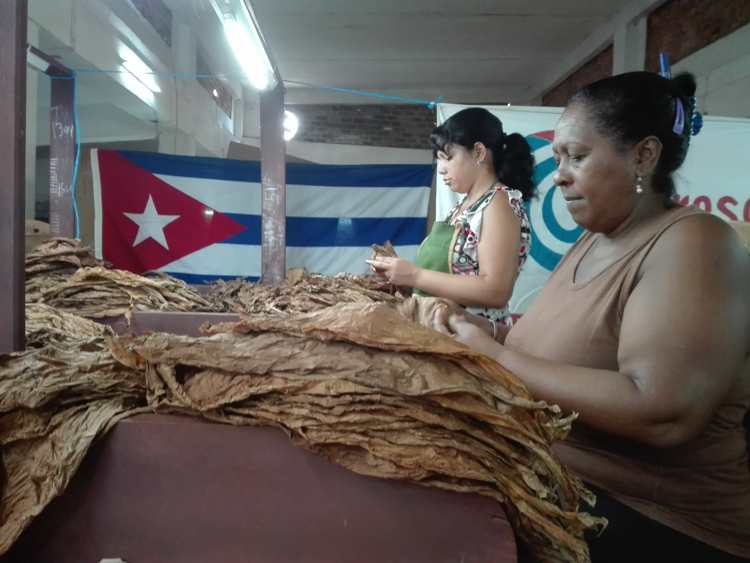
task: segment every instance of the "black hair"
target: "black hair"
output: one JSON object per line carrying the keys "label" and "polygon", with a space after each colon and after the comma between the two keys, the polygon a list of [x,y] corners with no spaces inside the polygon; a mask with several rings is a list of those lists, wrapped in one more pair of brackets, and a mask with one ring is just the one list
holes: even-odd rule
{"label": "black hair", "polygon": [[[594,82],[575,93],[567,105],[582,104],[593,119],[598,132],[612,140],[620,149],[628,149],[650,135],[657,137],[663,145],[662,152],[654,172],[653,183],[654,190],[664,196],[666,205],[670,206],[675,191],[672,173],[680,167],[686,156],[690,140],[695,99],[696,82],[692,74],[682,73],[671,80],[650,72],[629,72]],[[681,131],[675,132],[675,125],[682,110],[684,125]]]}
{"label": "black hair", "polygon": [[522,135],[515,133],[508,135],[503,132],[502,121],[484,108],[474,107],[459,111],[433,130],[430,139],[434,157],[440,151],[446,152],[449,145],[456,144],[471,150],[477,142],[482,143],[492,154],[493,164],[497,179],[510,188],[519,190],[525,199],[532,198],[535,188],[533,180],[534,159],[528,144]]}

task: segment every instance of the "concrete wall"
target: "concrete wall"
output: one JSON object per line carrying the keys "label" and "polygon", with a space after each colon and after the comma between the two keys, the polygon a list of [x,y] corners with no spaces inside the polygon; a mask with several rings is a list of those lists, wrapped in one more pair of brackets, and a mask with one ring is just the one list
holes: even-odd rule
{"label": "concrete wall", "polygon": [[741,117],[750,118],[750,23],[727,36],[683,59],[673,66],[673,72],[689,71],[695,74],[697,79],[697,93],[699,109],[707,115]]}
{"label": "concrete wall", "polygon": [[[245,99],[253,99],[255,95],[245,91],[235,77],[222,80],[222,94],[231,96],[232,116],[220,108],[210,90],[194,78],[197,58],[204,32],[211,26],[215,27],[214,39],[221,36],[220,24],[213,14],[206,18],[206,27],[201,27],[201,37],[197,37],[194,26],[177,14],[173,17],[164,3],[151,0],[139,0],[135,3],[125,0],[29,0],[29,43],[74,69],[82,69],[77,78],[77,106],[83,148],[78,190],[81,198],[90,197],[90,183],[87,178],[88,147],[123,147],[177,154],[224,157],[235,134],[241,135]],[[31,67],[28,72],[26,185],[27,190],[26,219],[47,220],[49,195],[48,153],[49,131],[50,78]],[[152,77],[160,91],[152,91],[122,69],[123,49],[128,49],[149,66],[157,74]],[[215,59],[224,56],[209,49],[204,56],[210,71],[218,72]],[[89,226],[82,208],[82,231],[86,237]]]}
{"label": "concrete wall", "polygon": [[[41,29],[40,48],[80,67],[100,70],[102,74],[83,73],[79,79],[79,108],[83,136],[86,142],[108,142],[143,137],[144,124],[151,126],[152,136],[159,138],[159,151],[183,154],[207,153],[215,156],[224,156],[236,125],[217,105],[210,93],[197,80],[184,77],[195,73],[198,40],[193,29],[185,22],[174,19],[170,45],[131,3],[123,0],[31,0],[29,4],[29,19]],[[150,91],[121,69],[123,47],[130,49],[157,74],[154,78],[160,91]],[[237,99],[243,97],[242,87],[228,79],[227,87]],[[116,123],[114,137],[107,123]],[[130,123],[120,113],[134,118]],[[44,128],[42,123],[39,131],[43,134]]]}

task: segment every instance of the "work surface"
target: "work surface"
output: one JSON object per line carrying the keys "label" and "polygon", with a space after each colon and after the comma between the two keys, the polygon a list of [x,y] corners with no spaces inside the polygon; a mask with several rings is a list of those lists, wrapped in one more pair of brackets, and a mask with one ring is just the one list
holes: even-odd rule
{"label": "work surface", "polygon": [[256,562],[270,563],[421,562],[477,562],[510,563],[516,561],[516,548],[512,530],[500,506],[493,500],[474,495],[447,492],[354,474],[294,445],[279,429],[235,427],[175,416],[143,415],[122,421],[89,454],[69,489],[34,522],[5,561],[20,563],[98,563],[100,559],[120,557],[129,563],[203,563]]}

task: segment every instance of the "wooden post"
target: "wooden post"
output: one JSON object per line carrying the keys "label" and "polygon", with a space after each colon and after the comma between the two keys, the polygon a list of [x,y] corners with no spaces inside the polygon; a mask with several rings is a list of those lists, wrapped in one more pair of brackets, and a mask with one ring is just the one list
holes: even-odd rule
{"label": "wooden post", "polygon": [[50,210],[50,235],[72,238],[76,235],[73,208],[73,187],[72,183],[76,151],[74,113],[74,95],[75,85],[73,72],[53,58],[33,46],[28,46],[30,53],[37,59],[47,64],[45,72],[51,79],[50,128],[50,186],[49,190]]}
{"label": "wooden post", "polygon": [[0,101],[0,193],[0,353],[22,350],[24,346],[25,318],[24,260],[25,214],[25,130],[26,94],[27,0],[3,0],[0,4]]}
{"label": "wooden post", "polygon": [[285,142],[283,136],[284,98],[283,85],[279,80],[274,89],[260,93],[261,176],[262,220],[262,261],[261,280],[264,284],[275,285],[285,280],[286,272],[285,250],[286,246],[286,188],[285,165]]}
{"label": "wooden post", "polygon": [[50,129],[50,212],[50,234],[55,237],[64,237],[73,238],[76,234],[73,207],[73,176],[76,147],[75,142],[74,105],[74,78],[72,73],[56,72],[52,66],[48,72],[51,80]]}

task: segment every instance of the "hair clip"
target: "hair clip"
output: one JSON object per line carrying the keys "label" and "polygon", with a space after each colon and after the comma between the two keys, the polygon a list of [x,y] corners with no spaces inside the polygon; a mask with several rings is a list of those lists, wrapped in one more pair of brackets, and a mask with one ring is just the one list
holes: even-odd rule
{"label": "hair clip", "polygon": [[681,136],[683,135],[685,124],[685,115],[684,106],[682,101],[679,97],[675,97],[675,118],[672,130],[676,135]]}
{"label": "hair clip", "polygon": [[691,101],[692,110],[691,123],[691,134],[694,136],[700,133],[703,125],[703,118],[701,113],[697,109],[697,100],[695,96],[692,96],[690,101]]}

